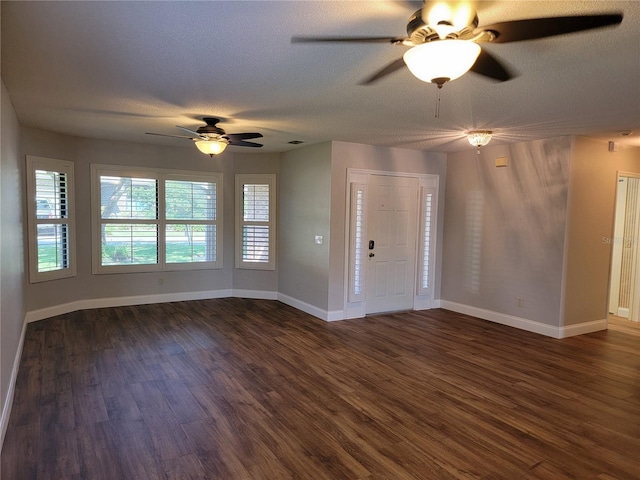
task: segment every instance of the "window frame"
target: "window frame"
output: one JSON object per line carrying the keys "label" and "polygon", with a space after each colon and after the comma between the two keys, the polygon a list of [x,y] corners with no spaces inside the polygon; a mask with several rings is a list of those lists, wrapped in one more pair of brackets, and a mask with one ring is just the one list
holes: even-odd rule
{"label": "window frame", "polygon": [[[201,172],[112,165],[93,164],[91,168],[92,224],[92,274],[106,274],[195,270],[218,269],[223,268],[223,174],[215,172]],[[156,181],[156,219],[102,219],[101,208],[101,183],[99,179],[103,176],[111,176],[152,179]],[[149,225],[157,225],[157,242],[158,262],[151,264],[117,265],[102,265],[102,250],[101,227],[105,223],[115,223]],[[166,181],[206,182],[215,184],[216,192],[215,217],[213,220],[194,220],[174,219],[166,220]],[[166,262],[166,225],[177,223],[215,225],[215,261],[193,262]]]}
{"label": "window frame", "polygon": [[[75,194],[74,175],[74,163],[69,161],[30,155],[26,155],[26,161],[27,223],[29,282],[36,283],[73,277],[77,275],[76,260]],[[49,171],[66,174],[66,188],[64,203],[67,217],[41,219],[37,218],[37,206],[38,194],[36,180],[36,170]],[[67,225],[65,247],[67,251],[67,265],[62,267],[47,271],[39,272],[38,237],[38,228],[40,224]],[[62,204],[62,199],[58,197],[57,201]]]}
{"label": "window frame", "polygon": [[[276,174],[235,174],[235,209],[236,219],[235,252],[235,269],[263,270],[275,270],[276,264],[276,230],[277,226],[276,219]],[[243,228],[247,225],[267,225],[269,230],[268,262],[247,262],[242,259],[243,243]],[[268,185],[269,189],[269,220],[266,222],[244,220],[244,185],[251,184]]]}

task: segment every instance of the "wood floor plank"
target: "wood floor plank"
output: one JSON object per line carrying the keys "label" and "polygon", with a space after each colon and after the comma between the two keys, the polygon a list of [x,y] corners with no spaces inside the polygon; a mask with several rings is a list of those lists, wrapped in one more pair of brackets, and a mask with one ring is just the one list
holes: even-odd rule
{"label": "wood floor plank", "polygon": [[640,465],[640,330],[615,319],[610,330],[560,340],[552,339],[440,309],[373,316],[329,324],[275,301],[234,298],[86,310],[28,324],[11,415],[0,462],[2,478],[86,480],[250,479],[369,480],[551,479],[636,480]]}
{"label": "wood floor plank", "polygon": [[80,478],[96,480],[109,480],[125,478],[119,460],[116,447],[111,430],[110,423],[106,421],[104,422],[94,423],[78,427],[76,430],[78,445],[78,453],[80,461]]}
{"label": "wood floor plank", "polygon": [[179,423],[183,424],[207,418],[207,415],[193,395],[190,389],[179,379],[163,379],[156,381],[156,383],[168,402],[169,406]]}
{"label": "wood floor plank", "polygon": [[0,471],[0,478],[21,478],[27,480],[34,480],[38,478],[39,432],[39,423],[32,423],[23,425],[14,424],[7,432],[2,451]]}
{"label": "wood floor plank", "polygon": [[75,428],[69,429],[59,425],[50,425],[45,428],[41,429],[39,443],[38,468],[38,479],[56,480],[64,478],[71,478],[80,473],[80,463],[77,448],[77,439]]}
{"label": "wood floor plank", "polygon": [[207,478],[223,478],[221,477],[211,477],[206,471],[197,454],[194,453],[177,458],[164,463],[164,471],[167,480],[201,480]]}
{"label": "wood floor plank", "polygon": [[76,425],[85,425],[104,421],[108,419],[107,409],[100,385],[94,385],[82,386],[73,389],[73,396],[75,417]]}

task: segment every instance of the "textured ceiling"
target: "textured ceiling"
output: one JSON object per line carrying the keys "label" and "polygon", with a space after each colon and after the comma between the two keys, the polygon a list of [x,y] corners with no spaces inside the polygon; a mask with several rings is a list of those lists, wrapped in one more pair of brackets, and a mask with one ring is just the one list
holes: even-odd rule
{"label": "textured ceiling", "polygon": [[308,144],[331,140],[449,152],[471,148],[463,137],[470,128],[495,130],[494,142],[510,142],[562,135],[587,135],[623,141],[619,131],[634,130],[630,141],[640,146],[640,1],[477,1],[480,25],[522,18],[622,11],[624,18],[621,26],[540,40],[508,44],[482,45],[518,74],[514,80],[498,84],[471,73],[445,85],[441,92],[439,118],[435,118],[437,87],[421,82],[404,69],[368,87],[357,83],[404,53],[406,47],[381,44],[290,44],[293,35],[404,35],[408,18],[421,2],[399,1],[324,1],[96,2],[2,2],[2,76],[22,125],[78,136],[170,145],[184,145],[187,140],[147,136],[145,132],[181,134],[175,124],[197,129],[203,116],[219,116],[227,133],[262,131],[263,151],[276,152],[297,148],[287,142],[298,139]]}

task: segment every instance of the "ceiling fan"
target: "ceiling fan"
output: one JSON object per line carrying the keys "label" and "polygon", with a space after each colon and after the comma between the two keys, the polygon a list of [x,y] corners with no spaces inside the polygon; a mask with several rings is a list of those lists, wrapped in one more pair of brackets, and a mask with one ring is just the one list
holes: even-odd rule
{"label": "ceiling fan", "polygon": [[220,119],[212,117],[203,117],[205,125],[198,127],[196,131],[177,125],[176,127],[188,132],[191,136],[154,133],[147,132],[146,134],[151,135],[171,137],[184,138],[194,141],[197,148],[203,153],[208,154],[212,157],[223,152],[228,145],[246,147],[253,147],[258,148],[264,146],[254,142],[245,141],[249,139],[261,138],[263,135],[259,133],[248,133],[228,134],[221,128],[216,125],[220,122]]}
{"label": "ceiling fan", "polygon": [[514,77],[499,60],[481,48],[479,43],[506,43],[537,39],[620,24],[623,16],[617,13],[525,19],[497,23],[478,27],[479,19],[470,1],[425,1],[423,6],[410,17],[407,26],[407,37],[343,36],[293,36],[292,43],[324,42],[367,43],[388,43],[410,47],[402,57],[390,63],[360,83],[367,86],[402,68],[406,65],[414,76],[423,81],[434,83],[440,88],[447,82],[461,76],[470,71],[500,82],[509,80]]}

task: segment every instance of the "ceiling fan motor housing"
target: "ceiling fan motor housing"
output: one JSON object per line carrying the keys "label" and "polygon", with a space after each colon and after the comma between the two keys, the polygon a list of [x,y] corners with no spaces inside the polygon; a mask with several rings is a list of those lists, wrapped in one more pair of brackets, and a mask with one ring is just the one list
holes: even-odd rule
{"label": "ceiling fan motor housing", "polygon": [[425,8],[416,11],[409,19],[407,26],[407,33],[413,45],[418,45],[440,39],[439,27],[445,27],[447,31],[446,38],[455,39],[470,39],[474,37],[474,31],[478,25],[479,21],[475,10],[470,9],[464,17],[464,26],[460,25],[460,18],[453,19],[452,15],[445,15],[440,17],[436,17],[435,24],[430,24],[426,18],[430,15]]}
{"label": "ceiling fan motor housing", "polygon": [[216,126],[220,119],[209,117],[207,117],[202,119],[205,121],[206,125],[200,127],[195,131],[199,134],[205,135],[210,137],[214,137],[225,135],[225,131],[221,128]]}

